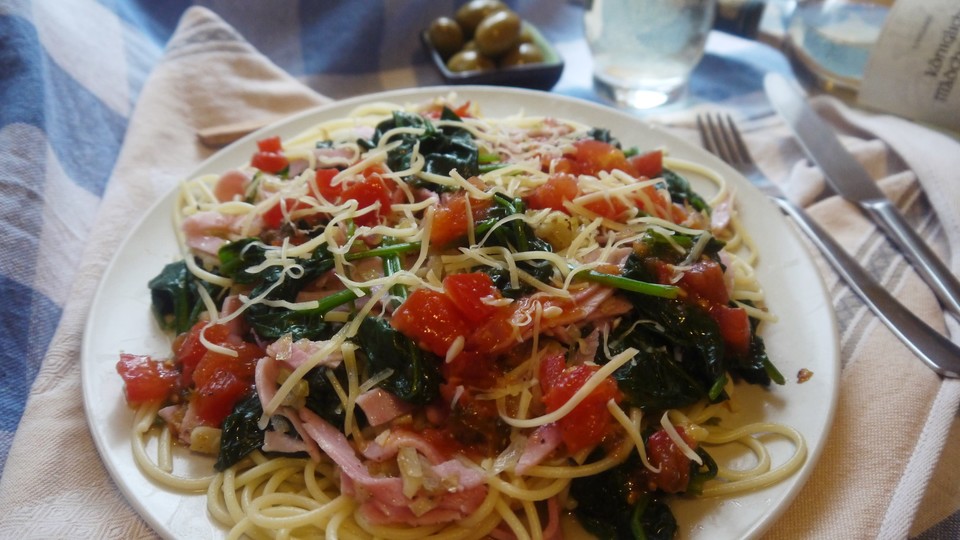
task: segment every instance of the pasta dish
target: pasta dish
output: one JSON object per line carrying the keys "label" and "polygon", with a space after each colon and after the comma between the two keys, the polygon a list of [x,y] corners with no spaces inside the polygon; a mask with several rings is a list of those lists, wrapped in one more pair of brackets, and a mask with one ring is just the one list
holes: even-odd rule
{"label": "pasta dish", "polygon": [[[133,454],[143,473],[174,490],[206,492],[210,517],[228,528],[230,538],[563,538],[570,518],[598,537],[672,538],[678,529],[668,502],[674,497],[710,497],[763,488],[795,473],[807,458],[804,440],[794,428],[776,423],[735,424],[719,413],[737,410],[738,386],[784,384],[757,329],[775,322],[754,271],[758,256],[722,175],[699,164],[669,157],[669,148],[632,148],[604,128],[552,117],[485,118],[477,105],[448,96],[410,105],[372,103],[288,139],[261,138],[247,165],[182,182],[173,216],[183,258],[164,267],[148,284],[156,320],[174,339],[167,359],[123,352],[117,365],[129,406],[134,407]],[[217,458],[211,474],[193,477],[174,470],[172,454],[183,448]],[[756,457],[748,469],[725,466],[710,450],[740,444]],[[770,437],[789,440],[795,450],[787,461],[773,464],[765,440]],[[708,199],[691,187],[690,174],[714,184]]]}

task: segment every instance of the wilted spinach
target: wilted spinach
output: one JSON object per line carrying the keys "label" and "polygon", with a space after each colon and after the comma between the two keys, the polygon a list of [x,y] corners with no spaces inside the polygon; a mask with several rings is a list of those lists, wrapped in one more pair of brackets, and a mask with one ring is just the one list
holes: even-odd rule
{"label": "wilted spinach", "polygon": [[[255,239],[246,239],[224,245],[218,254],[221,262],[221,270],[239,282],[254,285],[249,297],[256,298],[266,293],[266,299],[293,302],[302,289],[316,279],[333,268],[333,259],[324,247],[316,248],[309,258],[297,259],[303,272],[292,275],[279,266],[272,266],[253,274],[246,270],[265,261],[266,248]],[[286,334],[291,334],[294,340],[304,338],[317,340],[329,337],[335,330],[331,324],[324,321],[324,316],[330,309],[357,298],[351,291],[343,291],[319,301],[319,307],[308,310],[295,310],[258,303],[250,305],[244,313],[245,319],[262,339],[275,340]]]}
{"label": "wilted spinach", "polygon": [[[525,204],[519,199],[511,198],[501,193],[496,193],[493,198],[493,203],[486,217],[475,225],[475,231],[478,239],[487,238],[479,245],[504,247],[513,252],[539,251],[552,252],[552,245],[537,236],[529,225],[521,219],[513,220],[494,228],[499,221],[512,215],[525,213]],[[494,283],[504,296],[515,298],[528,292],[533,288],[523,284],[517,290],[511,287],[509,273],[505,270],[485,267],[484,271],[490,275]],[[517,262],[518,268],[529,274],[539,281],[548,282],[553,275],[554,269],[551,263],[545,260],[526,260]]]}
{"label": "wilted spinach", "polygon": [[179,261],[165,265],[159,274],[147,283],[151,293],[151,300],[154,315],[161,327],[179,334],[188,330],[196,323],[200,315],[206,308],[197,289],[203,287],[216,300],[220,294],[221,288],[196,278],[188,269],[185,261]]}
{"label": "wilted spinach", "polygon": [[394,372],[378,385],[385,390],[410,403],[422,405],[429,403],[438,396],[441,379],[438,368],[440,360],[430,352],[422,350],[410,339],[401,333],[393,329],[387,321],[381,318],[367,317],[360,324],[356,337],[356,341],[366,355],[368,363],[368,371],[373,374],[389,369]]}
{"label": "wilted spinach", "polygon": [[674,171],[666,168],[662,170],[662,177],[666,183],[667,189],[671,196],[672,201],[679,203],[685,202],[689,203],[691,207],[698,211],[706,211],[709,213],[711,209],[706,201],[697,193],[692,188],[686,179]]}
{"label": "wilted spinach", "polygon": [[[305,406],[336,428],[342,431],[344,427],[345,413],[341,401],[326,373],[331,372],[344,388],[348,385],[345,366],[341,363],[338,367],[332,369],[327,367],[320,366],[309,371],[304,378],[308,384],[308,394],[306,399]],[[358,408],[354,410],[358,414],[362,414],[362,410]]]}
{"label": "wilted spinach", "polygon": [[[632,453],[630,458],[620,465],[598,474],[574,479],[571,484],[570,494],[577,502],[575,513],[581,525],[599,538],[613,540],[626,539],[668,540],[674,538],[677,530],[677,523],[668,506],[658,495],[636,491],[639,481],[638,477],[643,466],[637,453]],[[592,458],[603,457],[595,454]]]}
{"label": "wilted spinach", "polygon": [[[419,142],[419,152],[424,158],[424,172],[446,176],[455,168],[465,179],[479,174],[478,149],[471,133],[465,129],[454,126],[444,126],[438,129],[430,120],[418,114],[396,110],[390,119],[379,123],[371,140],[357,141],[362,147],[369,150],[377,146],[383,135],[392,129],[405,127],[420,128],[424,130],[421,135],[407,134],[396,135],[392,140],[400,140],[401,144],[387,153],[387,166],[394,171],[407,170],[410,166],[414,148]],[[461,122],[460,117],[449,108],[443,107],[440,120]],[[423,183],[426,188],[441,191],[442,187],[431,183]]]}
{"label": "wilted spinach", "polygon": [[[687,406],[706,397],[707,389],[687,370],[687,366],[676,358],[674,344],[664,336],[640,322],[625,319],[610,338],[608,345],[611,355],[616,355],[631,347],[639,350],[635,357],[612,373],[626,399],[626,404],[648,410],[662,410]],[[596,360],[599,364],[607,363],[607,356],[599,350]]]}
{"label": "wilted spinach", "polygon": [[218,458],[214,466],[217,471],[223,471],[241,460],[250,453],[260,448],[263,444],[264,432],[258,426],[258,422],[263,413],[259,397],[255,392],[236,404],[231,414],[225,419],[223,424]]}

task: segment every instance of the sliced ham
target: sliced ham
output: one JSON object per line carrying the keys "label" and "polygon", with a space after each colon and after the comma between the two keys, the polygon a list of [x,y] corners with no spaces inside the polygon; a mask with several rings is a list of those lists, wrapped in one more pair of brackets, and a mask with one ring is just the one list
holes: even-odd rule
{"label": "sliced ham", "polygon": [[370,425],[376,427],[384,424],[399,416],[409,413],[413,410],[413,406],[409,403],[399,398],[395,395],[380,388],[375,388],[359,395],[356,400],[356,404],[362,409]]}
{"label": "sliced ham", "polygon": [[382,462],[396,457],[401,447],[411,447],[415,449],[432,463],[441,463],[444,459],[443,455],[435,449],[424,439],[418,435],[406,429],[394,429],[366,445],[363,449],[364,456],[373,461]]}
{"label": "sliced ham", "polygon": [[560,445],[562,441],[562,435],[560,430],[555,423],[551,423],[539,427],[529,435],[527,442],[515,468],[515,472],[520,475],[524,474],[532,467],[538,465]]}
{"label": "sliced ham", "polygon": [[476,510],[486,497],[487,487],[483,473],[466,467],[457,461],[452,460],[433,465],[425,474],[435,475],[440,481],[437,491],[429,491],[423,488],[410,498],[403,494],[403,478],[372,476],[360,460],[345,435],[310,410],[304,408],[299,412],[305,431],[338,466],[341,474],[341,489],[343,493],[356,499],[360,504],[360,510],[369,521],[378,524],[405,524],[411,526],[446,523],[462,519]]}
{"label": "sliced ham", "polygon": [[[241,224],[243,216],[228,215],[213,211],[201,211],[187,217],[183,220],[181,227],[185,235],[187,245],[194,249],[211,255],[216,256],[220,246],[232,235],[239,235],[241,231]],[[259,231],[248,231],[252,235],[258,234]]]}

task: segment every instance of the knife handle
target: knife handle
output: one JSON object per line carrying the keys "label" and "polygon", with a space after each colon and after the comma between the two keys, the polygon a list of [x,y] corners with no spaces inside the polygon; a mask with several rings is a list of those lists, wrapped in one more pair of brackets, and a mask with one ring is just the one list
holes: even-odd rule
{"label": "knife handle", "polygon": [[821,252],[834,269],[901,341],[933,370],[944,377],[960,378],[960,347],[935,330],[913,314],[885,289],[823,229],[802,209],[786,199],[772,198],[786,214],[792,217],[799,227]]}
{"label": "knife handle", "polygon": [[862,201],[862,206],[874,219],[898,247],[921,277],[932,289],[945,309],[960,317],[960,282],[906,221],[888,199]]}

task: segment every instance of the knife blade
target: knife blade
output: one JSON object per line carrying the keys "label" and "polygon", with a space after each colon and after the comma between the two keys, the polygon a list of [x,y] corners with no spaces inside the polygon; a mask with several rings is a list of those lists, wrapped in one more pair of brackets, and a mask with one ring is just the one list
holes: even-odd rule
{"label": "knife blade", "polygon": [[844,198],[858,205],[892,241],[935,293],[944,309],[960,317],[960,282],[906,221],[894,205],[882,192],[866,171],[842,145],[830,126],[807,104],[805,98],[782,75],[770,73],[765,77],[764,84],[767,96],[774,107],[784,119],[810,159],[820,167],[830,185]]}

